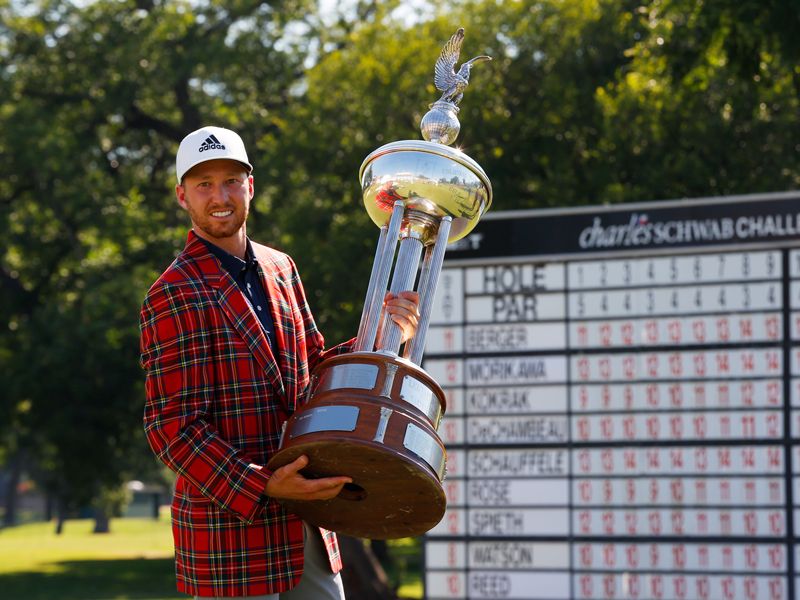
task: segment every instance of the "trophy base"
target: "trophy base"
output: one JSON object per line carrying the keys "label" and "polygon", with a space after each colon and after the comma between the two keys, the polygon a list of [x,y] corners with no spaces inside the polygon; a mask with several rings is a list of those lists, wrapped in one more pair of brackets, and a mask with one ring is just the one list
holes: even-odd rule
{"label": "trophy base", "polygon": [[312,399],[287,421],[281,448],[268,463],[268,469],[275,470],[306,454],[310,462],[301,472],[307,478],[318,478],[345,475],[352,479],[335,498],[323,501],[280,500],[285,507],[309,523],[347,535],[370,539],[393,539],[421,535],[435,526],[444,515],[447,501],[440,481],[444,476],[446,452],[427,413],[403,399],[400,389],[417,391],[416,403],[438,414],[429,404],[419,402],[421,382],[435,400],[445,401],[442,391],[424,371],[402,359],[377,356],[371,353],[354,353],[333,358],[321,364],[314,375],[315,386]]}
{"label": "trophy base", "polygon": [[302,472],[306,477],[313,478],[340,475],[346,472],[354,481],[346,485],[338,496],[330,500],[318,501],[281,500],[282,505],[308,523],[350,536],[369,539],[393,539],[418,536],[433,528],[443,517],[446,503],[443,489],[438,479],[423,469],[381,449],[350,442],[319,441],[301,445],[279,452],[270,463],[270,468],[276,468],[283,462],[290,462],[302,454],[308,456],[311,465]]}

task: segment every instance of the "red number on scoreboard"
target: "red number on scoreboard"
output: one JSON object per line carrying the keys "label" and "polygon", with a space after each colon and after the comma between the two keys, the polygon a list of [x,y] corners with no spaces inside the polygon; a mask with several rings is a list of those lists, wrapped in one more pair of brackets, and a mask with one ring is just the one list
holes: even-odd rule
{"label": "red number on scoreboard", "polygon": [[579,582],[582,598],[593,598],[593,592],[592,577],[589,575],[581,575]]}
{"label": "red number on scoreboard", "polygon": [[757,580],[753,577],[746,577],[743,583],[744,587],[745,597],[748,600],[758,600],[758,589]]}
{"label": "red number on scoreboard", "polygon": [[697,594],[698,600],[708,600],[710,597],[710,586],[708,577],[704,576],[698,576],[695,581],[696,592]]}
{"label": "red number on scoreboard", "polygon": [[673,588],[675,597],[681,600],[685,599],[687,596],[687,586],[686,577],[681,575],[673,578]]}
{"label": "red number on scoreboard", "polygon": [[621,337],[623,344],[629,346],[633,344],[633,325],[629,322],[623,322],[620,327],[621,333]]}
{"label": "red number on scoreboard", "polygon": [[700,343],[704,343],[706,340],[706,331],[705,322],[701,320],[695,320],[692,325],[692,330],[694,337],[695,342]]}

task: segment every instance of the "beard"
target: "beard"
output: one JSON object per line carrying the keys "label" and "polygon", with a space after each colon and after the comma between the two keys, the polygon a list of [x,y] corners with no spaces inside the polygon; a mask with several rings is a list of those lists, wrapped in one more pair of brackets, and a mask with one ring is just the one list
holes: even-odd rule
{"label": "beard", "polygon": [[248,215],[248,209],[247,205],[239,205],[233,204],[217,210],[233,210],[231,215],[223,219],[216,218],[211,215],[209,211],[202,212],[195,209],[189,204],[188,211],[194,227],[199,229],[211,239],[223,239],[232,237],[241,230],[245,223]]}

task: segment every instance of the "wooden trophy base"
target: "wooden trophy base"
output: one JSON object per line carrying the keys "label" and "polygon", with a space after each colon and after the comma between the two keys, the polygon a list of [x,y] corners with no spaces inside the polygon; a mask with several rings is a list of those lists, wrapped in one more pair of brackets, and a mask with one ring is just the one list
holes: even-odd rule
{"label": "wooden trophy base", "polygon": [[371,539],[391,539],[421,535],[435,526],[444,515],[446,501],[441,482],[444,476],[446,452],[435,430],[444,409],[444,395],[440,388],[422,369],[403,359],[371,353],[353,353],[332,358],[322,363],[314,373],[310,400],[287,421],[281,448],[268,463],[268,468],[274,470],[305,454],[310,460],[302,474],[310,478],[346,475],[353,479],[336,498],[325,501],[281,501],[286,508],[312,524],[347,535]]}

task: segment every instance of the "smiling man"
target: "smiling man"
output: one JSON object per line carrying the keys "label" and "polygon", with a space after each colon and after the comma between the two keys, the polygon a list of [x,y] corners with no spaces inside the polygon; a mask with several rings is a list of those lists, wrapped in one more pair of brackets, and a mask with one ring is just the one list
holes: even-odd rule
{"label": "smiling man", "polygon": [[[241,138],[232,130],[207,126],[186,136],[180,145],[176,159],[176,201],[188,212],[192,225],[185,248],[148,291],[140,314],[141,363],[146,375],[145,436],[157,457],[178,474],[171,510],[178,590],[198,598],[246,598],[250,600],[342,600],[341,561],[335,533],[308,525],[283,509],[280,499],[324,500],[336,496],[350,479],[345,476],[308,480],[300,473],[309,460],[304,456],[272,473],[265,466],[279,446],[282,425],[301,403],[312,369],[327,356],[349,351],[352,340],[325,352],[323,336],[317,331],[295,264],[288,255],[249,240],[245,229],[254,189],[253,169]],[[404,340],[413,336],[419,315],[417,294],[408,292],[387,299],[384,309],[402,329]]]}

